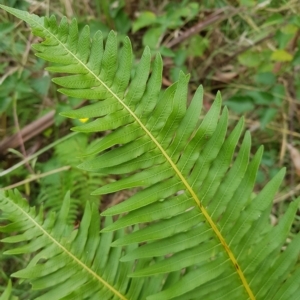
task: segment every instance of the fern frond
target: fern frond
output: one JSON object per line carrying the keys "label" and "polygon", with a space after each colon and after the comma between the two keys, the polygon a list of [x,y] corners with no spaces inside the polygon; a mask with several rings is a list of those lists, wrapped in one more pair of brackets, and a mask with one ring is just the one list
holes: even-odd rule
{"label": "fern frond", "polygon": [[[52,213],[44,220],[42,208],[39,212],[33,207],[29,207],[28,203],[17,192],[6,195],[0,191],[0,202],[2,213],[2,220],[10,220],[9,224],[0,227],[0,232],[10,233],[19,233],[3,239],[2,242],[15,244],[22,241],[22,245],[17,245],[12,249],[5,252],[6,255],[28,253],[36,253],[25,269],[18,271],[10,276],[29,280],[34,290],[40,290],[45,293],[35,299],[142,299],[160,290],[164,277],[160,276],[151,280],[142,280],[132,279],[127,276],[134,268],[138,269],[148,264],[149,260],[142,261],[136,267],[134,261],[119,265],[119,260],[123,252],[134,250],[135,246],[130,246],[123,249],[110,247],[114,234],[110,233],[99,234],[100,220],[97,207],[93,204],[87,204],[78,230],[74,230],[67,222],[70,204],[69,193],[65,197],[59,214]],[[115,236],[119,238],[123,236],[123,231],[118,231]],[[106,225],[110,224],[112,219],[106,218]]]}
{"label": "fern frond", "polygon": [[[91,148],[88,154],[99,155],[80,164],[81,169],[109,174],[128,174],[123,179],[99,188],[92,194],[104,194],[134,187],[144,188],[126,201],[106,210],[103,215],[127,214],[101,231],[110,232],[131,225],[147,222],[155,222],[128,235],[120,237],[112,244],[116,247],[144,242],[142,246],[126,254],[122,259],[127,263],[136,259],[157,257],[152,265],[136,270],[132,277],[140,277],[183,271],[182,276],[175,283],[170,280],[165,290],[146,298],[150,300],[183,299],[199,299],[199,295],[209,299],[267,299],[273,293],[284,299],[297,299],[298,295],[295,287],[299,285],[299,272],[286,263],[283,267],[281,250],[299,204],[299,199],[291,204],[278,226],[274,228],[269,225],[267,216],[274,196],[284,176],[285,170],[281,170],[265,187],[259,194],[253,197],[253,188],[263,149],[258,150],[253,159],[249,160],[251,144],[250,135],[246,132],[241,147],[236,150],[243,128],[243,118],[239,121],[233,131],[226,137],[228,113],[225,107],[221,114],[221,97],[219,92],[209,111],[199,125],[199,120],[203,91],[201,86],[197,89],[190,105],[186,107],[188,76],[180,73],[179,80],[161,93],[162,60],[158,53],[152,65],[150,52],[147,47],[131,80],[132,53],[129,38],[124,38],[120,52],[115,32],[110,32],[104,47],[100,31],[90,40],[89,30],[87,26],[79,34],[75,19],[69,25],[64,17],[58,26],[54,17],[42,19],[6,7],[0,6],[30,24],[34,33],[42,38],[43,42],[34,46],[38,56],[52,63],[48,70],[72,74],[52,80],[63,87],[59,90],[64,94],[98,101],[91,106],[64,113],[69,118],[96,118],[91,122],[72,129],[82,132],[112,131]],[[264,283],[271,270],[276,270],[276,286]],[[296,261],[300,246],[292,243],[290,261]],[[233,160],[235,151],[238,156]]]}

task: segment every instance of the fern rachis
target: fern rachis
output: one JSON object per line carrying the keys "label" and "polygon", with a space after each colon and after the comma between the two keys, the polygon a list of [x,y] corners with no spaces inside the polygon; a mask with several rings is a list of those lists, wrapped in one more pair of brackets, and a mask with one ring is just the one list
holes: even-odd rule
{"label": "fern rachis", "polygon": [[[254,184],[262,153],[261,147],[249,162],[251,142],[250,134],[246,132],[237,156],[231,167],[232,158],[243,128],[243,118],[239,121],[233,131],[226,137],[228,113],[225,107],[220,118],[221,98],[219,94],[203,120],[198,126],[203,90],[199,87],[187,109],[186,100],[189,77],[181,73],[178,80],[160,96],[162,65],[162,59],[158,54],[151,66],[151,53],[147,47],[131,80],[132,54],[129,38],[125,38],[119,55],[116,35],[111,31],[103,48],[101,32],[90,39],[88,26],[79,35],[75,20],[69,24],[64,17],[58,27],[54,17],[42,19],[16,10],[0,6],[30,24],[35,34],[43,38],[43,42],[34,46],[38,56],[51,62],[50,71],[73,74],[52,80],[63,87],[59,90],[66,95],[101,101],[62,115],[74,118],[96,118],[96,120],[73,129],[82,132],[112,131],[88,149],[87,154],[99,155],[81,164],[80,168],[107,174],[129,174],[120,180],[99,188],[93,194],[103,194],[134,187],[144,187],[127,201],[107,209],[102,215],[107,216],[128,213],[102,229],[102,236],[118,229],[113,247],[107,243],[103,246],[114,259],[122,257],[122,245],[126,249],[119,265],[108,259],[101,270],[89,259],[88,268],[101,278],[97,294],[106,299],[156,299],[234,299],[272,299],[296,299],[297,295],[295,288],[299,283],[299,271],[292,269],[289,263],[284,264],[283,257],[295,263],[299,250],[298,235],[285,252],[280,253],[299,203],[299,199],[292,204],[276,228],[269,226],[267,217],[275,194],[284,175],[284,170],[280,171],[257,196],[251,199]],[[79,257],[69,254],[71,263],[79,265],[86,260],[85,251],[91,245],[89,229],[96,225],[84,219],[76,237],[82,234],[81,254],[72,247],[73,239],[70,240],[70,252],[75,251]],[[77,290],[70,288],[69,294],[60,295],[61,290],[51,287],[53,292],[68,300],[75,296],[91,297],[87,290],[88,282],[79,276]],[[125,288],[119,293],[120,283],[106,273],[111,263],[119,277],[128,274],[133,278],[124,277]],[[156,221],[145,228],[137,229],[127,235],[123,235],[123,228],[127,226]],[[73,273],[63,265],[58,272],[65,273],[68,283],[74,286]],[[96,263],[100,262],[99,251],[93,246]],[[15,197],[11,194],[1,198],[4,203]],[[273,276],[273,281],[262,280],[271,276],[278,271],[278,277]],[[134,293],[131,288],[136,283],[140,288]],[[134,270],[134,259],[139,259],[138,267]],[[37,280],[31,272],[28,276],[32,281]],[[53,265],[53,257],[49,256],[48,264]],[[148,265],[152,257],[156,258]]]}

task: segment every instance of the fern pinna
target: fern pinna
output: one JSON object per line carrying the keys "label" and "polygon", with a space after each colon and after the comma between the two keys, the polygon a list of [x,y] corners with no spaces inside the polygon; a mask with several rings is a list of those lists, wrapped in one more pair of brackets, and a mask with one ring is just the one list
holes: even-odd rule
{"label": "fern pinna", "polygon": [[[72,129],[81,132],[110,132],[87,150],[86,156],[97,155],[82,163],[78,168],[103,174],[124,174],[121,179],[94,190],[94,195],[111,193],[135,187],[141,188],[136,194],[124,202],[103,211],[102,216],[122,215],[118,220],[105,226],[100,236],[96,234],[99,221],[97,214],[88,204],[79,231],[58,230],[53,217],[45,221],[42,227],[53,231],[56,238],[48,239],[47,230],[36,232],[27,227],[26,218],[31,218],[33,211],[19,223],[15,220],[18,213],[11,208],[19,206],[19,196],[11,194],[1,197],[1,209],[5,212],[10,212],[10,217],[15,223],[3,231],[21,230],[24,234],[8,240],[12,242],[36,238],[26,246],[29,251],[41,250],[24,271],[17,272],[14,276],[31,279],[35,288],[46,288],[57,299],[146,299],[150,300],[185,299],[299,299],[300,273],[298,259],[300,247],[300,235],[296,236],[282,253],[282,249],[299,205],[299,199],[291,203],[287,212],[276,227],[270,226],[269,217],[272,200],[286,172],[282,169],[257,196],[252,193],[262,154],[261,147],[250,161],[250,134],[246,131],[237,155],[233,162],[234,152],[243,131],[243,118],[239,121],[233,131],[226,137],[228,113],[224,107],[220,117],[221,97],[219,93],[203,121],[199,122],[203,93],[202,86],[197,89],[189,106],[186,106],[189,76],[180,73],[179,80],[161,94],[162,60],[158,53],[152,63],[150,50],[146,47],[134,75],[131,79],[133,57],[129,38],[123,38],[120,52],[116,34],[111,31],[104,46],[101,32],[97,32],[91,39],[88,25],[79,33],[75,18],[70,24],[64,17],[58,26],[55,17],[43,18],[0,5],[7,11],[28,23],[32,28],[33,33],[43,39],[41,43],[33,45],[36,55],[50,62],[49,71],[72,74],[52,79],[61,87],[59,91],[69,96],[94,100],[93,104],[62,114],[71,118],[95,118],[91,122]],[[97,241],[116,230],[115,239],[111,245],[109,239],[103,244]],[[124,235],[123,228],[133,226],[131,233]],[[26,251],[22,248],[12,252]],[[40,258],[47,260],[39,264]],[[146,227],[140,223],[150,223]]]}

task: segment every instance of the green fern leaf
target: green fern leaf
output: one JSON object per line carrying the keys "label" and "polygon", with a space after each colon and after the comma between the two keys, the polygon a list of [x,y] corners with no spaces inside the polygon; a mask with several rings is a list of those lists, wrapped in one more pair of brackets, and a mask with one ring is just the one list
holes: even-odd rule
{"label": "green fern leaf", "polygon": [[13,295],[12,294],[12,283],[10,279],[9,281],[6,288],[2,294],[0,298],[0,300],[18,300],[18,297],[16,297]]}
{"label": "green fern leaf", "polygon": [[[121,260],[125,263],[156,257],[152,265],[145,265],[130,275],[138,278],[158,274],[157,285],[163,274],[174,274],[163,290],[146,298],[152,300],[183,299],[271,299],[270,295],[277,299],[298,299],[299,271],[288,264],[284,264],[282,259],[288,251],[290,261],[296,261],[300,245],[292,242],[285,253],[281,251],[299,205],[299,199],[293,202],[279,224],[274,228],[269,225],[267,215],[286,170],[281,170],[258,195],[253,196],[253,188],[262,153],[262,147],[249,162],[250,134],[246,133],[240,149],[236,150],[243,127],[243,118],[239,121],[234,130],[226,137],[228,114],[226,107],[220,115],[222,98],[219,93],[209,111],[199,125],[199,118],[203,91],[201,86],[196,92],[190,105],[186,107],[188,76],[181,73],[178,81],[160,94],[162,66],[161,57],[157,55],[152,66],[150,50],[146,48],[134,75],[131,80],[132,53],[129,39],[123,39],[120,52],[115,32],[110,32],[104,47],[101,33],[97,33],[91,40],[87,26],[79,34],[75,19],[69,24],[64,18],[58,26],[54,17],[42,19],[1,5],[4,9],[24,20],[32,26],[34,33],[42,38],[43,42],[34,47],[38,56],[52,63],[48,70],[72,74],[52,80],[62,86],[61,92],[65,94],[100,101],[92,106],[62,114],[72,118],[87,117],[96,119],[91,122],[72,129],[81,132],[96,132],[109,130],[111,132],[92,146],[86,155],[97,154],[97,158],[90,158],[79,166],[83,169],[108,174],[128,174],[122,179],[99,188],[92,194],[104,194],[134,187],[143,187],[140,191],[126,201],[106,210],[103,215],[127,214],[102,230],[107,233],[127,226],[152,221],[156,221],[128,235],[120,236],[112,243],[120,252],[121,246],[144,242],[140,247],[128,252]],[[271,270],[277,274],[273,279],[276,285],[270,284],[266,278],[272,276]],[[239,153],[233,162],[234,152]]]}
{"label": "green fern leaf", "polygon": [[[131,279],[127,276],[134,268],[138,269],[148,264],[149,260],[144,260],[135,267],[134,261],[122,264],[118,262],[123,252],[135,250],[136,246],[130,246],[123,250],[119,248],[110,248],[114,233],[107,233],[99,235],[100,221],[98,210],[94,204],[87,204],[78,230],[73,230],[67,221],[70,207],[69,193],[65,196],[59,215],[53,213],[44,220],[42,209],[38,213],[34,207],[29,207],[28,203],[16,192],[11,192],[6,195],[0,191],[0,202],[2,213],[2,218],[11,222],[4,226],[0,226],[0,232],[11,233],[18,232],[18,234],[2,239],[4,243],[23,243],[8,251],[3,254],[11,255],[37,252],[26,268],[11,275],[18,278],[28,279],[31,283],[34,290],[46,291],[36,299],[142,299],[158,291],[163,284],[163,277],[154,278],[155,284],[151,280],[143,280]],[[123,231],[117,231],[115,237],[120,238],[124,235]],[[112,219],[106,218],[106,224],[110,223]],[[143,294],[143,298],[139,297]]]}

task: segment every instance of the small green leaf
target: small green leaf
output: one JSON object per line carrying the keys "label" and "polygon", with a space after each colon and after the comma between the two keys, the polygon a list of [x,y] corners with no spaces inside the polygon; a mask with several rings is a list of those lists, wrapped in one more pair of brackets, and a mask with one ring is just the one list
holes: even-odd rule
{"label": "small green leaf", "polygon": [[169,57],[175,57],[175,55],[174,51],[171,50],[171,49],[164,46],[161,46],[159,50],[162,56]]}
{"label": "small green leaf", "polygon": [[285,50],[281,49],[274,51],[271,56],[271,59],[278,62],[288,62],[293,60],[293,56]]}
{"label": "small green leaf", "polygon": [[200,9],[200,7],[199,3],[195,2],[192,2],[188,4],[182,12],[181,15],[185,17],[189,20],[193,19],[198,13]]}
{"label": "small green leaf", "polygon": [[255,75],[255,81],[257,84],[268,85],[273,85],[276,81],[276,77],[273,73],[269,72],[262,72]]}
{"label": "small green leaf", "polygon": [[147,26],[155,24],[156,20],[156,16],[153,12],[147,11],[143,11],[139,16],[134,22],[132,28],[133,33],[134,33],[142,28],[147,27]]}
{"label": "small green leaf", "polygon": [[164,28],[160,26],[158,27],[152,28],[147,31],[143,37],[143,45],[145,46],[149,46],[151,50],[152,49],[156,49],[157,48],[159,44],[159,40],[162,35],[164,31]]}
{"label": "small green leaf", "polygon": [[287,35],[292,35],[296,34],[296,33],[298,29],[299,28],[295,25],[293,24],[287,24],[287,25],[282,27],[281,30],[281,32]]}
{"label": "small green leaf", "polygon": [[261,63],[262,57],[261,59],[261,54],[257,52],[251,51],[247,51],[238,56],[238,61],[243,65],[247,67],[256,67]]}
{"label": "small green leaf", "polygon": [[247,96],[251,97],[254,103],[258,105],[270,105],[271,102],[272,104],[273,97],[270,93],[266,92],[254,91],[248,91],[244,94]]}
{"label": "small green leaf", "polygon": [[245,112],[254,110],[254,106],[252,98],[248,96],[242,95],[238,95],[238,94],[228,99],[225,103],[228,107],[238,113],[245,113]]}

